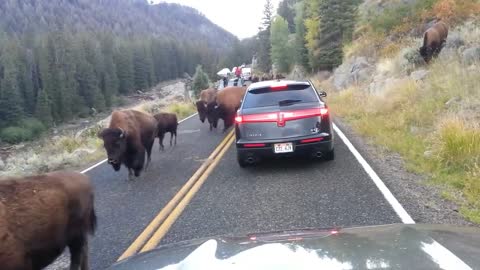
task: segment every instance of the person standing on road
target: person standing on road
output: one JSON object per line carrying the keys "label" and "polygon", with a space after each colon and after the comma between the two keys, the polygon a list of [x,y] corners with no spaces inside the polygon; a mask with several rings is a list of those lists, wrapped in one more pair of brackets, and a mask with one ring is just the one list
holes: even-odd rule
{"label": "person standing on road", "polygon": [[228,80],[226,76],[224,76],[223,79],[223,88],[226,88],[228,84]]}
{"label": "person standing on road", "polygon": [[235,74],[237,78],[240,78],[242,73],[242,67],[241,66],[237,67],[237,69],[235,70]]}

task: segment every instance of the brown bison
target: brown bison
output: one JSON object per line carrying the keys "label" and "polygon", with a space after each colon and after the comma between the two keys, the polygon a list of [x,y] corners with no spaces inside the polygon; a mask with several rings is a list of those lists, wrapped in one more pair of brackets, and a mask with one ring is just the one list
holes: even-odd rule
{"label": "brown bison", "polygon": [[93,235],[96,228],[96,217],[94,209],[94,193],[88,177],[80,173],[68,172],[54,172],[49,174],[19,178],[8,178],[0,181],[0,270],[40,270],[52,263],[61,254],[67,245],[71,254],[70,263],[70,270],[88,270],[88,234]]}
{"label": "brown bison", "polygon": [[210,102],[207,106],[207,115],[209,123],[215,128],[217,128],[218,120],[223,118],[224,122],[224,132],[231,126],[232,126],[236,112],[240,107],[241,103],[246,91],[246,87],[229,87],[224,89],[218,93],[214,102]]}
{"label": "brown bison", "polygon": [[137,178],[143,169],[145,162],[145,151],[147,155],[147,162],[144,169],[148,168],[151,158],[151,153],[154,141],[157,135],[157,120],[152,116],[145,113],[133,110],[114,111],[111,116],[111,121],[109,127],[101,131],[99,135],[103,140],[108,157],[108,163],[111,164],[115,171],[119,171],[122,163],[128,168],[129,174],[128,178],[130,181],[133,177],[133,173]]}
{"label": "brown bison", "polygon": [[[207,115],[207,104],[208,104],[214,101],[217,93],[217,90],[213,88],[207,88],[209,89],[202,90],[200,94],[200,98],[196,103],[197,110],[200,118],[200,122],[204,123]],[[210,125],[210,131],[212,128],[211,123]]]}
{"label": "brown bison", "polygon": [[174,135],[175,137],[175,146],[177,142],[177,130],[178,124],[177,117],[175,114],[169,113],[159,113],[155,115],[154,116],[154,117],[157,121],[158,125],[157,126],[160,149],[160,150],[164,150],[163,140],[165,135],[168,131],[171,135],[170,140],[170,146],[172,146],[172,142]]}
{"label": "brown bison", "polygon": [[433,57],[437,57],[444,45],[445,45],[448,34],[448,27],[445,23],[440,21],[428,29],[424,34],[424,38],[423,45],[420,49],[420,55],[422,56],[426,63],[429,63]]}

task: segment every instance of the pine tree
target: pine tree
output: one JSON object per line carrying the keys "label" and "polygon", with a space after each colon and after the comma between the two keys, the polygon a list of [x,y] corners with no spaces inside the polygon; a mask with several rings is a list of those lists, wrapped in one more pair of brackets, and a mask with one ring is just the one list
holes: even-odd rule
{"label": "pine tree", "polygon": [[133,61],[131,52],[126,46],[122,46],[115,55],[115,61],[117,69],[117,74],[119,85],[119,92],[122,94],[128,94],[132,92],[134,87]]}
{"label": "pine tree", "polygon": [[[305,13],[306,17],[305,22],[306,33],[305,36],[306,46],[308,50],[309,65],[312,69],[316,70],[320,67],[319,58],[319,48],[320,26],[320,8],[322,0],[305,0]],[[335,28],[330,30],[335,31]]]}
{"label": "pine tree", "polygon": [[273,6],[270,0],[266,0],[263,13],[264,13],[264,17],[262,19],[262,26],[260,27],[260,31],[258,35],[259,39],[259,43],[258,60],[258,67],[261,71],[265,72],[269,72],[271,68],[271,60],[270,56],[271,50],[270,33],[270,29],[272,20],[273,12]]}
{"label": "pine tree", "polygon": [[134,76],[135,86],[136,90],[144,90],[148,88],[148,70],[146,57],[144,48],[140,45],[136,45],[134,49],[134,56],[133,54],[134,62]]}
{"label": "pine tree", "polygon": [[292,50],[289,45],[289,33],[288,24],[286,20],[280,16],[277,16],[274,20],[271,27],[271,55],[272,61],[279,72],[284,73],[288,73],[290,70],[290,66],[292,62],[293,58]]}
{"label": "pine tree", "polygon": [[291,33],[295,33],[296,27],[295,16],[296,18],[296,10],[295,5],[296,7],[297,2],[302,2],[299,0],[284,0],[280,2],[277,10],[277,14],[282,17],[286,20],[288,24],[288,28],[290,32]]}
{"label": "pine tree", "polygon": [[198,65],[200,66],[197,66],[196,71],[193,78],[192,89],[197,96],[199,95],[201,91],[209,87],[209,80],[207,75],[203,70],[202,66]]}
{"label": "pine tree", "polygon": [[19,55],[20,61],[18,66],[19,72],[18,77],[19,85],[21,92],[22,98],[24,102],[23,106],[26,114],[31,115],[34,113],[35,103],[35,94],[34,89],[33,76],[35,68],[35,64],[34,60],[33,53],[30,49],[22,51],[21,55]]}
{"label": "pine tree", "polygon": [[76,68],[77,69],[77,73],[78,91],[85,101],[85,105],[90,109],[93,108],[98,111],[101,111],[105,109],[105,101],[103,95],[100,90],[98,86],[99,84],[95,72],[94,66],[86,59],[90,58],[85,56],[91,53],[89,45],[84,42],[82,46],[83,50],[80,50],[79,61]]}
{"label": "pine tree", "polygon": [[7,51],[2,56],[0,60],[1,66],[3,66],[3,80],[1,81],[0,96],[0,119],[2,125],[13,125],[22,118],[24,113],[23,108],[23,102],[21,96],[21,92],[18,81],[18,62],[15,44],[10,44],[6,47]]}
{"label": "pine tree", "polygon": [[111,36],[107,36],[103,41],[102,46],[102,50],[104,65],[104,69],[101,80],[101,87],[103,95],[105,99],[105,104],[108,109],[113,105],[113,100],[117,93],[118,87],[118,82],[117,71],[116,66],[114,62],[114,52],[113,39]]}
{"label": "pine tree", "polygon": [[296,4],[295,27],[295,63],[301,65],[305,70],[309,70],[308,53],[305,40],[306,30],[304,21],[305,7],[305,2],[301,1]]}
{"label": "pine tree", "polygon": [[323,0],[320,2],[319,13],[321,20],[318,42],[318,51],[315,55],[317,59],[318,68],[330,70],[338,66],[342,63],[343,55],[343,43],[351,40],[354,24],[356,10],[359,3],[358,0],[339,1],[331,0]]}
{"label": "pine tree", "polygon": [[47,91],[40,89],[38,95],[36,102],[35,111],[34,116],[38,119],[46,126],[51,126],[53,122],[53,121],[50,104],[50,100],[49,100]]}

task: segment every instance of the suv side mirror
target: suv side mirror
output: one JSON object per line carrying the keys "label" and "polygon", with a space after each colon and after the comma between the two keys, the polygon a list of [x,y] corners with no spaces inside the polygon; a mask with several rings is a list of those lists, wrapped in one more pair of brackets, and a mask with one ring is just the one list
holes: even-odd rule
{"label": "suv side mirror", "polygon": [[323,98],[326,97],[327,97],[327,93],[325,91],[321,91],[319,94],[319,96]]}

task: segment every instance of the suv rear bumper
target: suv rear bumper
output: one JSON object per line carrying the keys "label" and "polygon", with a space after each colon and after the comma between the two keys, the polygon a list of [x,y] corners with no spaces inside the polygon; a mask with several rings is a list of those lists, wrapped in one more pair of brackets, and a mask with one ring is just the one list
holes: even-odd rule
{"label": "suv rear bumper", "polygon": [[284,141],[287,142],[292,142],[294,151],[290,153],[282,153],[278,154],[274,152],[274,144],[283,142],[266,143],[265,147],[261,147],[249,148],[243,147],[244,143],[238,143],[236,144],[238,156],[245,159],[250,158],[258,159],[276,157],[302,156],[317,157],[323,156],[327,153],[332,151],[334,147],[332,139],[318,142],[308,143],[301,144],[299,141]]}

